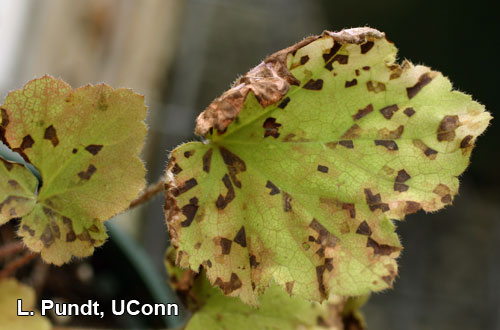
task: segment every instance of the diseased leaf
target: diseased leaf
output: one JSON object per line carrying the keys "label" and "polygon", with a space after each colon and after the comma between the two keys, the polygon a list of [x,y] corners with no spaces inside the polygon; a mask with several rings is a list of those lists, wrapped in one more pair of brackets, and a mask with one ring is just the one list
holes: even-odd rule
{"label": "diseased leaf", "polygon": [[404,61],[402,65],[395,63],[396,49],[381,32],[366,27],[311,37],[270,56],[235,83],[232,88],[211,103],[197,119],[196,133],[206,138],[203,143],[195,142],[184,144],[172,152],[167,174],[166,218],[172,243],[177,249],[177,262],[196,271],[203,266],[212,284],[221,288],[225,294],[239,297],[246,303],[254,304],[272,280],[293,294],[317,301],[325,300],[331,293],[354,296],[390,288],[397,273],[396,260],[402,248],[390,219],[400,219],[419,210],[434,211],[450,204],[458,190],[458,176],[466,169],[476,137],[485,130],[491,117],[482,106],[467,95],[451,90],[451,83],[438,72]]}
{"label": "diseased leaf", "polygon": [[22,217],[32,210],[36,202],[36,196],[35,194],[38,182],[36,178],[24,165],[8,161],[0,157],[0,226],[14,217]]}
{"label": "diseased leaf", "polygon": [[17,330],[34,329],[42,330],[51,329],[52,327],[48,319],[40,315],[36,311],[34,316],[17,316],[17,300],[22,299],[22,306],[24,311],[33,311],[35,306],[35,291],[30,287],[18,282],[17,280],[11,278],[9,279],[0,280],[0,311],[1,329]]}
{"label": "diseased leaf", "polygon": [[357,300],[333,295],[324,303],[310,302],[297,296],[291,296],[273,282],[268,289],[259,299],[259,307],[257,308],[247,305],[237,298],[224,296],[220,289],[213,287],[206,278],[205,272],[198,273],[194,278],[189,279],[190,270],[182,270],[174,266],[175,256],[174,250],[168,249],[166,263],[172,286],[179,292],[191,300],[191,308],[195,309],[195,313],[188,323],[186,329],[191,330],[201,329],[205,330],[216,329],[245,329],[250,327],[256,329],[365,329],[364,321],[359,311],[364,302],[356,303]]}
{"label": "diseased leaf", "polygon": [[92,254],[94,247],[102,244],[107,237],[103,222],[125,209],[144,187],[144,167],[138,156],[143,144],[146,128],[143,122],[145,115],[144,98],[128,89],[114,89],[104,84],[93,86],[89,85],[75,90],[61,80],[46,76],[29,82],[23,89],[10,92],[1,108],[2,114],[2,140],[12,149],[20,154],[40,171],[43,182],[37,197],[37,202],[32,211],[22,219],[19,233],[31,250],[40,252],[45,261],[57,264],[67,262],[73,256],[83,257]]}

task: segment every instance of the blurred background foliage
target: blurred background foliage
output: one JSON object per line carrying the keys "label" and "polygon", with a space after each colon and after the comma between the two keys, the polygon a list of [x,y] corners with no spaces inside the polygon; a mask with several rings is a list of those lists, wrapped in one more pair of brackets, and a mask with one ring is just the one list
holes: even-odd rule
{"label": "blurred background foliage", "polygon": [[[65,80],[74,87],[104,82],[114,87],[128,87],[145,96],[149,111],[147,120],[150,130],[143,156],[148,170],[148,182],[154,182],[163,174],[169,151],[182,142],[193,139],[194,119],[212,100],[226,90],[239,74],[243,74],[267,55],[292,44],[309,35],[321,33],[325,29],[333,30],[366,25],[384,31],[399,49],[399,57],[432,67],[450,77],[455,88],[473,95],[497,118],[499,105],[497,73],[499,19],[491,1],[409,1],[253,0],[97,0],[75,1],[53,0],[1,0],[0,5],[0,95],[4,98],[9,90],[20,88],[29,80],[47,73]],[[462,178],[462,186],[453,206],[435,214],[416,213],[398,225],[398,231],[405,248],[400,259],[400,275],[393,290],[374,295],[363,309],[370,329],[500,329],[500,260],[499,256],[500,224],[500,207],[499,132],[494,122],[486,134],[478,140],[478,147],[473,153],[471,166]],[[59,268],[35,264],[30,274],[48,273],[49,280],[42,281],[37,291],[46,298],[65,296],[63,282],[70,278],[86,284],[63,298],[72,301],[94,293],[86,299],[114,299],[119,296],[136,297],[149,287],[146,278],[134,275],[141,266],[121,259],[133,260],[115,240],[111,239],[90,258]],[[153,269],[164,278],[163,258],[168,239],[162,208],[163,198],[159,197],[148,204],[113,220],[113,224],[130,235],[150,259]],[[110,326],[162,326],[163,320],[108,320]],[[2,230],[0,242],[12,240],[15,223]],[[86,321],[55,320],[61,324],[84,326]],[[159,298],[146,294],[151,301]],[[53,278],[63,281],[55,285]],[[31,279],[36,285],[40,279]]]}

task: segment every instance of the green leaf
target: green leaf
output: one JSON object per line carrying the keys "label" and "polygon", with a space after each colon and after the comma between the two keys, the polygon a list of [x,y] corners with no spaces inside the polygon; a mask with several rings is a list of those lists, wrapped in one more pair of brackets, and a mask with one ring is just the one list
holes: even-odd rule
{"label": "green leaf", "polygon": [[257,308],[244,304],[239,298],[227,297],[218,288],[214,288],[206,278],[205,271],[198,274],[193,278],[189,278],[190,271],[184,271],[174,266],[175,258],[173,249],[167,249],[166,265],[171,284],[181,294],[191,299],[191,309],[197,310],[188,323],[186,329],[191,330],[203,329],[207,330],[214,329],[243,329],[251,327],[257,329],[350,329],[349,325],[357,325],[356,329],[364,329],[364,321],[359,309],[367,299],[348,299],[333,295],[324,303],[310,302],[297,296],[291,296],[273,282],[268,289],[259,299],[259,307]]}
{"label": "green leaf", "polygon": [[35,306],[35,293],[34,289],[21,283],[14,279],[6,279],[1,281],[0,282],[0,313],[1,327],[4,329],[17,330],[34,329],[47,330],[53,328],[47,318],[43,317],[36,311],[34,316],[17,316],[17,300],[21,298],[24,311],[33,311]]}
{"label": "green leaf", "polygon": [[390,219],[403,219],[405,215],[419,210],[434,211],[450,204],[458,190],[458,176],[466,169],[476,137],[485,130],[491,118],[482,105],[472,100],[470,96],[452,90],[450,82],[438,72],[405,61],[400,65],[395,63],[396,49],[381,32],[367,27],[310,37],[270,56],[235,83],[232,88],[211,103],[197,119],[196,133],[207,140],[184,144],[173,151],[167,172],[166,218],[172,242],[177,249],[177,262],[196,271],[203,266],[212,284],[220,287],[226,295],[239,296],[245,302],[254,304],[272,280],[289,292],[316,301],[324,300],[331,293],[354,296],[390,288],[397,273],[396,259],[402,248]]}
{"label": "green leaf", "polygon": [[40,252],[45,261],[59,265],[70,260],[71,256],[83,257],[92,254],[95,246],[103,244],[107,236],[103,222],[125,209],[144,187],[144,167],[138,156],[142,147],[146,131],[144,120],[145,115],[144,98],[128,89],[114,89],[104,84],[93,86],[89,85],[75,90],[61,80],[46,76],[29,82],[23,89],[10,92],[1,108],[2,114],[2,140],[13,150],[18,152],[40,171],[43,183],[36,199],[36,204],[30,213],[23,217],[19,233],[32,251]]}
{"label": "green leaf", "polygon": [[35,194],[38,183],[36,178],[24,165],[8,161],[0,157],[0,226],[14,217],[22,217],[32,210],[36,202],[36,196]]}

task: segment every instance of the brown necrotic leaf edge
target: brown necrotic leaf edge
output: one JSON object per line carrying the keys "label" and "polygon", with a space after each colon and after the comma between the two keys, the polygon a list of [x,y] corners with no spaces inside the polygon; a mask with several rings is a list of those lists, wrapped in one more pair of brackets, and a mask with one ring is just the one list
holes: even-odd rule
{"label": "brown necrotic leaf edge", "polygon": [[198,116],[195,130],[195,134],[199,136],[205,136],[212,128],[216,129],[220,132],[224,132],[229,125],[238,115],[249,92],[252,91],[255,96],[263,108],[267,107],[280,101],[290,88],[291,85],[299,85],[302,83],[294,77],[288,69],[286,64],[287,56],[306,46],[312,42],[324,36],[329,36],[336,42],[343,44],[360,44],[377,39],[385,38],[385,34],[375,29],[367,27],[342,30],[338,32],[324,31],[322,35],[312,36],[306,38],[294,45],[273,54],[264,59],[261,63],[249,71],[248,73],[236,80],[232,87],[215,100]]}

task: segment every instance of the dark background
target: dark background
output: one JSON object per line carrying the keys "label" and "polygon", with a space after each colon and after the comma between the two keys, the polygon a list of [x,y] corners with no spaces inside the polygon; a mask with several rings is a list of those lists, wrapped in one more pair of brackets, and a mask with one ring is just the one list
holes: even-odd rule
{"label": "dark background", "polygon": [[[69,23],[77,25],[76,34],[89,35],[94,39],[62,39],[56,35],[53,41],[36,46],[40,53],[53,46],[56,59],[55,63],[44,62],[31,69],[25,67],[38,56],[32,50],[18,61],[12,74],[12,83],[0,87],[6,90],[20,87],[35,74],[49,73],[63,78],[76,87],[85,83],[105,81],[115,86],[129,86],[144,94],[150,107],[148,122],[150,129],[145,156],[149,181],[153,182],[163,174],[169,151],[179,144],[192,139],[195,118],[213,99],[227,89],[237,76],[246,72],[266,56],[292,44],[311,34],[319,34],[325,29],[336,31],[349,27],[368,26],[384,31],[399,49],[399,59],[407,58],[414,63],[427,65],[449,77],[456,89],[472,95],[496,117],[499,109],[498,74],[499,17],[492,1],[398,1],[202,0],[140,2],[126,1],[103,1],[108,5],[99,7],[96,1],[81,2],[77,11],[66,3],[54,0],[45,2],[50,5],[32,5],[30,15],[32,19],[24,31],[24,48],[33,50],[33,41],[46,37],[33,34],[48,20],[60,24],[59,32]],[[453,206],[434,214],[417,213],[398,224],[398,232],[405,248],[399,261],[400,273],[393,290],[375,294],[363,309],[370,329],[500,329],[500,263],[499,259],[500,223],[500,207],[499,134],[495,118],[486,133],[478,139],[468,170],[462,175],[460,193]],[[135,212],[128,230],[151,257],[158,273],[163,274],[163,254],[168,241],[162,210],[163,198],[159,198]],[[64,58],[72,47],[79,47],[88,54],[98,54],[97,59],[91,56],[94,75],[75,72],[78,63],[89,63],[89,56],[75,60]],[[119,39],[123,26],[134,26],[133,18],[139,15],[146,16],[135,29],[145,34],[135,37],[131,28]],[[117,78],[104,69],[114,66],[121,72],[138,71],[137,76]],[[117,248],[111,242],[98,251],[100,255]],[[125,54],[129,55],[128,64],[120,66],[116,63]],[[92,265],[101,265],[98,256],[88,259]],[[142,77],[139,72],[154,72],[153,77]],[[119,274],[124,270],[112,269],[106,275]],[[142,27],[150,21],[153,27],[149,30]],[[100,266],[96,266],[95,273],[98,278]],[[155,56],[140,55],[148,51]],[[62,67],[60,61],[71,63]]]}

